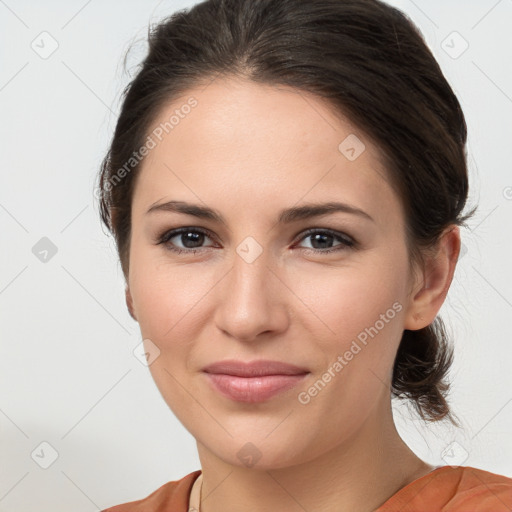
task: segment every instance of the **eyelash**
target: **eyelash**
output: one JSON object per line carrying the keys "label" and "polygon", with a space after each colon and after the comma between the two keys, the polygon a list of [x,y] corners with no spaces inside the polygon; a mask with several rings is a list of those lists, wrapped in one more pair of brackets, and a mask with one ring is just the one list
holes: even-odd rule
{"label": "eyelash", "polygon": [[[312,228],[305,231],[298,240],[298,242],[314,234],[321,234],[331,236],[342,243],[332,248],[324,249],[304,248],[306,252],[312,252],[316,254],[326,254],[343,251],[344,250],[357,248],[357,242],[348,236],[329,229]],[[185,227],[167,231],[157,237],[157,245],[164,244],[167,250],[180,254],[184,253],[193,254],[199,252],[204,248],[190,249],[184,249],[178,248],[169,243],[169,240],[183,233],[200,233],[210,238],[214,238],[210,232],[202,228],[194,227]]]}

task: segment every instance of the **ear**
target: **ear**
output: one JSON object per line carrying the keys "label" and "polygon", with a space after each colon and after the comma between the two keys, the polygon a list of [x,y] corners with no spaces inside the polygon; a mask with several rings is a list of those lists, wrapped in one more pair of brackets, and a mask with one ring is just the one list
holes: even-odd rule
{"label": "ear", "polygon": [[460,250],[460,233],[458,225],[452,225],[443,232],[438,243],[436,253],[426,256],[425,266],[422,270],[422,275],[412,292],[405,320],[404,329],[417,330],[426,327],[433,322],[445,299],[452,281]]}
{"label": "ear", "polygon": [[137,321],[136,315],[135,314],[133,305],[133,301],[130,290],[129,291],[129,287],[127,284],[125,291],[126,304],[131,317],[136,321]]}

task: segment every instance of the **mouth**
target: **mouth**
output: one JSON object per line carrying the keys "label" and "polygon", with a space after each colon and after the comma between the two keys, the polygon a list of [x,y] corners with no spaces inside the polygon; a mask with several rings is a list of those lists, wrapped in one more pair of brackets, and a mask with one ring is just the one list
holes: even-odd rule
{"label": "mouth", "polygon": [[215,363],[206,367],[202,370],[215,390],[229,399],[240,402],[253,403],[265,401],[278,394],[293,388],[310,373],[307,369],[297,366],[277,361],[260,360],[247,363],[233,360],[228,360]]}

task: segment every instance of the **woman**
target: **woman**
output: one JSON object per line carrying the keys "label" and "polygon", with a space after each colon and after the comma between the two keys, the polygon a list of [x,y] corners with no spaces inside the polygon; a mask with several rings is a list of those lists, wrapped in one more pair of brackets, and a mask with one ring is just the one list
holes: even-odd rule
{"label": "woman", "polygon": [[454,420],[446,400],[451,353],[439,312],[450,286],[460,249],[460,228],[475,211],[463,214],[468,192],[465,120],[458,101],[417,29],[401,12],[376,0],[209,0],[170,16],[151,31],[149,53],[127,90],[113,139],[99,176],[101,218],[114,235],[126,283],[126,303],[132,317],[139,323],[150,371],[166,403],[196,440],[202,469],[162,486],[145,499],[108,508],[109,512],[199,510],[207,512],[287,510],[293,511],[498,511],[512,508],[512,479],[467,466],[432,466],[419,459],[400,437],[392,420],[391,397],[409,398],[425,421]]}

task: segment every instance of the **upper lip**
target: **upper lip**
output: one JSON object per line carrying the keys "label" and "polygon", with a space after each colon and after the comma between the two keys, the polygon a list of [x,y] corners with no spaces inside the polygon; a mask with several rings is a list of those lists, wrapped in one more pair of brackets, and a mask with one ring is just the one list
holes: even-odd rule
{"label": "upper lip", "polygon": [[296,375],[309,373],[307,369],[287,363],[269,360],[258,360],[247,362],[232,360],[226,360],[213,363],[203,368],[203,371],[207,373],[222,374],[245,377],[251,377],[273,375]]}

